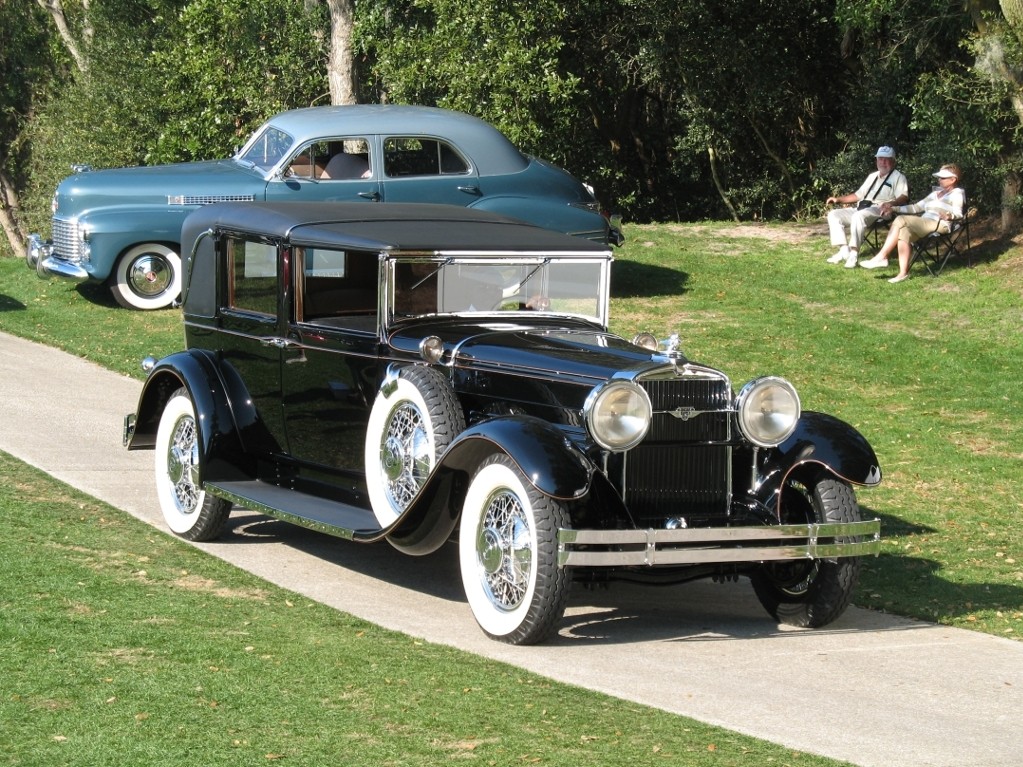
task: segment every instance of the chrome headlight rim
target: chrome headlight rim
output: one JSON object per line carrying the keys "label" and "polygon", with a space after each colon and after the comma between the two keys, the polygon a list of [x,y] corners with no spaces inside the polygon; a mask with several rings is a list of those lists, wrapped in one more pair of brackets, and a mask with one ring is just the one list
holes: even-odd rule
{"label": "chrome headlight rim", "polygon": [[[631,380],[613,379],[597,386],[589,394],[583,408],[585,421],[589,434],[600,447],[613,452],[624,452],[636,446],[647,436],[652,420],[653,410],[648,394],[643,388]],[[626,415],[614,414],[613,410],[616,404],[620,407],[626,405],[631,411]],[[623,401],[621,397],[626,397],[629,401]]]}
{"label": "chrome headlight rim", "polygon": [[[788,380],[777,376],[764,376],[752,380],[743,386],[736,400],[737,423],[742,434],[749,442],[760,447],[773,448],[781,444],[794,433],[801,414],[801,404],[795,388]],[[782,406],[765,411],[765,397],[780,394]],[[766,429],[762,425],[766,423],[772,428]],[[782,424],[776,424],[780,417]]]}

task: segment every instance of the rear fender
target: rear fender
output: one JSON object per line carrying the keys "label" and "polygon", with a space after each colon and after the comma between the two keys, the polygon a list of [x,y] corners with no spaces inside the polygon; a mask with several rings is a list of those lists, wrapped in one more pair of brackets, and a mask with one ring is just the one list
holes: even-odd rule
{"label": "rear fender", "polygon": [[[204,480],[235,480],[255,477],[255,469],[242,447],[240,424],[255,421],[256,415],[252,408],[244,405],[248,398],[233,396],[211,354],[199,350],[190,350],[173,354],[160,360],[150,373],[145,383],[137,406],[134,431],[127,445],[128,450],[155,448],[160,419],[167,402],[176,390],[184,386],[192,400],[199,434],[201,475]],[[232,408],[232,402],[241,403],[241,413]]]}

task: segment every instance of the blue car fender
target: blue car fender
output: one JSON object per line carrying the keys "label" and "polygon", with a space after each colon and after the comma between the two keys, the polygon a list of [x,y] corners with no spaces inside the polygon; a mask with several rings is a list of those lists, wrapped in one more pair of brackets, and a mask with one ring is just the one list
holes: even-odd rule
{"label": "blue car fender", "polygon": [[120,207],[112,211],[102,209],[81,215],[80,225],[88,228],[91,251],[91,259],[88,269],[91,277],[99,281],[105,280],[114,270],[118,258],[126,249],[139,244],[149,242],[164,244],[179,253],[182,221],[192,209],[181,206],[169,208],[165,206]]}
{"label": "blue car fender", "polygon": [[458,470],[471,477],[477,466],[493,453],[504,453],[514,461],[526,479],[545,495],[562,500],[574,500],[584,497],[589,491],[595,467],[579,447],[571,441],[563,430],[548,422],[532,416],[517,415],[499,417],[478,423],[462,432],[452,443],[441,459],[440,467],[446,470]]}
{"label": "blue car fender", "polygon": [[777,491],[792,472],[809,465],[816,465],[853,485],[876,486],[881,482],[882,474],[877,456],[867,440],[851,425],[830,415],[806,410],[801,416],[795,431],[789,438],[770,453],[762,468],[762,478],[757,495],[763,499]]}

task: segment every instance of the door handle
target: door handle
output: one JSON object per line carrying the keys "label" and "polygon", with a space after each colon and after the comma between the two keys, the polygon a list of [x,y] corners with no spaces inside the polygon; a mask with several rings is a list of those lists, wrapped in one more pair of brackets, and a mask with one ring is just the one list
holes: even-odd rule
{"label": "door handle", "polygon": [[380,194],[375,191],[371,192],[359,192],[357,196],[373,201],[380,201]]}
{"label": "door handle", "polygon": [[480,188],[476,185],[466,185],[462,186],[457,186],[458,190],[460,191],[479,196],[481,193]]}
{"label": "door handle", "polygon": [[272,347],[279,349],[286,349],[286,348],[299,345],[299,343],[290,339],[278,337],[261,338],[260,345]]}

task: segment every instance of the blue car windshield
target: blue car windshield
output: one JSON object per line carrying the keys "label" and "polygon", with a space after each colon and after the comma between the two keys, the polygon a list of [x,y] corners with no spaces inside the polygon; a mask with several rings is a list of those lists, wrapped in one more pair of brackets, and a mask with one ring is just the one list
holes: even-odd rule
{"label": "blue car windshield", "polygon": [[234,159],[247,164],[268,171],[277,165],[286,155],[294,142],[292,136],[272,126],[264,126],[246,145]]}

